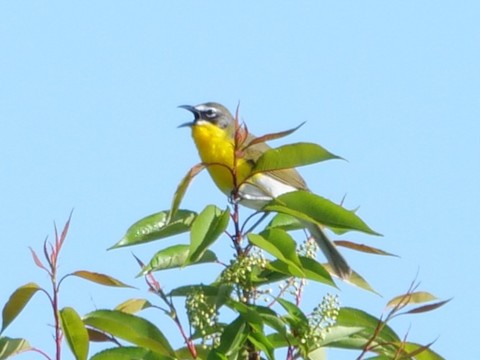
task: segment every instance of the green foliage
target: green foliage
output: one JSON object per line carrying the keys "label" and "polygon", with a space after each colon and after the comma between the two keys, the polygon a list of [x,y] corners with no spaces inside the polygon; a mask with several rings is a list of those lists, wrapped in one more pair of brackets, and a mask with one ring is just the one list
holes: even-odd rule
{"label": "green foliage", "polygon": [[[146,263],[138,259],[140,275],[145,278],[148,290],[153,296],[127,299],[112,309],[100,309],[81,316],[72,308],[59,306],[60,283],[72,276],[107,287],[122,288],[131,287],[111,276],[81,269],[59,278],[57,260],[68,230],[69,220],[59,237],[57,231],[54,245],[44,244],[44,261],[32,249],[32,256],[36,265],[50,276],[54,292],[49,292],[35,283],[29,283],[15,290],[3,308],[1,333],[14,320],[37,292],[47,295],[53,307],[56,349],[59,355],[61,342],[65,339],[75,359],[87,359],[89,355],[89,341],[103,342],[105,349],[91,356],[91,360],[132,359],[162,360],[177,359],[275,359],[282,356],[289,360],[298,358],[321,360],[327,359],[325,348],[354,350],[358,359],[402,359],[435,360],[443,358],[431,349],[432,344],[422,345],[407,341],[406,334],[397,334],[389,324],[396,317],[435,310],[446,303],[412,285],[405,294],[397,296],[387,303],[387,312],[378,317],[356,308],[340,307],[337,297],[327,292],[337,290],[335,275],[329,265],[316,260],[316,244],[298,232],[311,223],[326,227],[339,234],[356,231],[379,236],[357,213],[309,191],[296,191],[282,195],[268,203],[262,210],[243,220],[237,199],[233,196],[225,210],[210,204],[199,212],[180,208],[182,200],[193,178],[207,166],[200,164],[192,168],[181,181],[173,197],[171,208],[143,218],[128,228],[123,238],[112,247],[116,249],[156,241],[159,248]],[[307,143],[296,143],[265,151],[254,166],[253,173],[260,173],[306,165],[339,158],[319,145]],[[205,263],[218,268],[216,280],[204,283],[182,284],[166,293],[156,278],[164,276],[162,271],[196,266],[200,269]],[[238,148],[234,149],[238,155],[251,146],[292,133],[295,129],[251,139],[245,127],[238,127],[235,137]],[[9,358],[25,351],[40,351],[31,347],[26,340],[0,337],[0,360]],[[317,307],[308,311],[301,307],[305,286],[317,286],[320,294]],[[386,251],[343,239],[336,244],[369,255],[392,255]],[[371,292],[376,291],[354,270],[346,282]],[[189,232],[189,242],[163,246],[159,240],[175,237]],[[165,317],[147,320],[142,313],[145,309],[160,310]],[[160,329],[170,329],[174,325],[182,341],[172,341]],[[229,252],[212,249],[215,243]],[[273,284],[280,289],[275,293],[270,289]],[[262,221],[269,215],[271,219],[262,226]],[[185,311],[179,311],[178,304],[185,305]],[[180,342],[184,345],[178,348],[171,344]]]}
{"label": "green foliage", "polygon": [[80,360],[87,359],[89,347],[89,340],[88,333],[82,320],[75,310],[69,307],[65,307],[60,311],[60,315],[63,332],[70,348],[76,359]]}
{"label": "green foliage", "polygon": [[29,283],[20,287],[13,292],[8,301],[5,305],[2,312],[2,327],[0,333],[2,333],[7,327],[19,314],[27,304],[34,295],[40,288],[37,284],[33,283]]}

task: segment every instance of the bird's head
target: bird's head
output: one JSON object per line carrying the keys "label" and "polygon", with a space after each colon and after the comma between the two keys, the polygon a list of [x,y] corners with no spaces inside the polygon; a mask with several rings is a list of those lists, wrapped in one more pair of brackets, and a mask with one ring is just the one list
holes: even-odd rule
{"label": "bird's head", "polygon": [[193,113],[194,117],[193,121],[182,124],[178,127],[187,127],[200,126],[208,124],[214,125],[221,129],[225,131],[233,131],[234,123],[234,118],[228,109],[224,106],[218,103],[213,102],[209,102],[201,104],[195,106],[187,105],[182,105],[178,107],[188,110]]}

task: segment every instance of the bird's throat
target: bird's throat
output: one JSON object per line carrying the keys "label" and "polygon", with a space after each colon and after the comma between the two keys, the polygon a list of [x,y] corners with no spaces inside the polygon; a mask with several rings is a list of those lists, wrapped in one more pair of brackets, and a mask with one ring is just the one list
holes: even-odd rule
{"label": "bird's throat", "polygon": [[206,166],[212,178],[219,189],[224,193],[229,196],[234,188],[235,184],[240,185],[251,172],[251,166],[243,159],[239,158],[235,159],[235,152],[233,138],[228,132],[212,124],[206,123],[199,125],[192,126],[192,135],[201,159]]}

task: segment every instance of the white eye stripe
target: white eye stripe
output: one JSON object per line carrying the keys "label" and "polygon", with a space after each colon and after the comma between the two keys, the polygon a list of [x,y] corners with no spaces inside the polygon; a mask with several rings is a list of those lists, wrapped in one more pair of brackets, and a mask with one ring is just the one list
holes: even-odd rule
{"label": "white eye stripe", "polygon": [[211,111],[216,112],[216,109],[212,107],[202,104],[200,105],[198,105],[194,108],[197,110],[201,112],[206,112]]}

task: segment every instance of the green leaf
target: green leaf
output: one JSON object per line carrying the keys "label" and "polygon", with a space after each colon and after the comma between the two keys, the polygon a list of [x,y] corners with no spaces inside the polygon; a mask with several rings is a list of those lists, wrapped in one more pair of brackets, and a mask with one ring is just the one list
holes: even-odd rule
{"label": "green leaf", "polygon": [[410,304],[416,304],[428,302],[438,299],[435,296],[427,292],[420,291],[418,292],[414,292],[401,295],[397,296],[392,299],[387,303],[387,307],[394,307],[400,304],[403,306]]}
{"label": "green leaf", "polygon": [[31,282],[24,285],[18,288],[14,291],[5,305],[2,312],[2,327],[0,333],[2,333],[7,327],[19,314],[37,291],[42,289],[35,283]]}
{"label": "green leaf", "polygon": [[304,273],[305,273],[305,278],[311,280],[326,284],[331,286],[336,287],[336,285],[331,276],[324,266],[314,259],[306,257],[301,256],[300,259]]}
{"label": "green leaf", "polygon": [[108,275],[103,274],[99,273],[82,270],[78,271],[74,271],[71,275],[79,277],[101,285],[109,286],[114,287],[133,288],[133,287],[122,282]]}
{"label": "green leaf", "polygon": [[74,309],[70,307],[66,307],[61,310],[60,314],[62,329],[65,336],[70,349],[77,360],[87,359],[88,355],[89,347],[89,338],[88,333],[80,317]]}
{"label": "green leaf", "polygon": [[[337,319],[336,326],[340,326],[356,328],[361,327],[365,330],[361,332],[357,333],[357,339],[361,340],[360,343],[365,344],[371,337],[381,320],[359,309],[349,308],[345,307],[340,309]],[[398,336],[388,325],[384,324],[378,335],[376,341],[379,343],[390,343],[399,342],[400,340]],[[343,345],[348,345],[348,342]],[[353,341],[351,344],[355,344]]]}
{"label": "green leaf", "polygon": [[25,339],[15,338],[4,337],[0,337],[0,360],[4,360],[24,352],[33,349],[30,345]]}
{"label": "green leaf", "polygon": [[147,320],[140,317],[115,310],[97,310],[86,315],[84,319],[84,323],[95,328],[108,333],[114,336],[125,340],[133,344],[153,351],[162,355],[174,357],[174,351],[161,331],[153,324]]}
{"label": "green leaf", "polygon": [[203,292],[205,296],[216,296],[219,294],[220,290],[218,286],[202,285],[189,285],[185,286],[182,286],[172,290],[168,295],[169,296],[180,296],[184,297],[189,295],[193,292],[197,291],[201,291]]}
{"label": "green leaf", "polygon": [[412,356],[417,360],[444,360],[444,358],[430,349],[430,344],[425,346],[413,343],[406,342],[408,343],[404,343],[400,344],[406,352]]}
{"label": "green leaf", "polygon": [[148,300],[144,299],[128,299],[115,307],[114,311],[115,310],[121,311],[129,314],[133,314],[145,309],[149,308],[153,306]]}
{"label": "green leaf", "polygon": [[123,238],[116,244],[109,249],[114,249],[122,247],[136,245],[160,239],[169,237],[189,231],[191,225],[196,216],[196,213],[188,210],[178,210],[174,216],[169,221],[169,211],[163,211],[146,217],[133,224],[127,231]]}
{"label": "green leaf", "polygon": [[247,235],[250,242],[254,245],[264,250],[289,266],[289,270],[292,276],[305,277],[305,275],[302,269],[301,264],[296,251],[296,243],[288,233],[280,229],[271,229],[263,231],[259,234],[250,233]]}
{"label": "green leaf", "polygon": [[264,323],[279,333],[286,337],[287,335],[286,325],[283,321],[281,317],[279,317],[277,313],[270,308],[264,306],[252,305],[256,313],[262,318],[262,322]]}
{"label": "green leaf", "polygon": [[235,354],[236,356],[242,349],[244,344],[247,339],[248,333],[246,328],[246,324],[242,317],[240,316],[233,321],[228,325],[225,328],[221,336],[220,343],[216,350],[211,352],[206,360],[211,360],[222,359],[227,357],[231,357],[236,358]]}
{"label": "green leaf", "polygon": [[185,297],[195,292],[202,292],[209,302],[219,308],[223,305],[230,300],[230,295],[233,290],[233,285],[218,284],[214,286],[210,285],[192,285],[182,286],[172,290],[167,296],[178,296]]}
{"label": "green leaf", "polygon": [[288,315],[287,314],[286,319],[288,319],[290,323],[293,327],[298,327],[302,324],[304,324],[308,323],[308,320],[304,313],[303,313],[299,307],[294,304],[293,303],[281,298],[280,298],[276,301],[287,311]]}
{"label": "green leaf", "polygon": [[230,219],[230,214],[228,210],[223,211],[215,206],[213,205],[208,205],[196,218],[193,223],[191,229],[191,234],[190,251],[189,256],[185,265],[195,262],[204,254],[205,250],[219,238],[219,236],[223,234],[227,227]]}
{"label": "green leaf", "polygon": [[[327,265],[323,265],[317,262],[316,260],[304,257],[299,257],[301,263],[302,275],[298,277],[307,279],[326,284],[337,288],[337,287],[330,274],[326,269]],[[292,277],[292,272],[291,267],[286,263],[278,259],[267,264],[267,271],[263,271],[255,280],[255,283],[262,284],[280,281],[284,280],[287,277]]]}
{"label": "green leaf", "polygon": [[277,228],[282,229],[286,231],[297,230],[303,229],[305,227],[298,219],[293,216],[286,214],[281,213],[277,213],[266,226],[267,229],[273,228]]}
{"label": "green leaf", "polygon": [[[176,350],[176,355],[177,355],[176,359],[182,360],[193,359],[192,355],[189,348],[185,346],[184,347],[177,349]],[[212,351],[211,348],[207,347],[200,346],[196,346],[195,351],[196,349],[197,355],[197,360],[203,360],[207,359],[208,355]]]}
{"label": "green leaf", "polygon": [[[269,277],[269,282],[275,282],[280,281],[293,276],[301,278],[305,278],[306,275],[300,270],[290,264],[278,259],[270,262],[266,264],[266,269],[272,271],[269,275],[271,275],[274,277]],[[263,272],[259,275],[265,276],[267,273]],[[283,276],[276,275],[281,273]]]}
{"label": "green leaf", "polygon": [[174,245],[161,250],[155,254],[147,265],[145,265],[139,275],[144,275],[150,272],[175,268],[203,263],[210,263],[218,261],[217,260],[216,254],[207,249],[193,264],[187,261],[190,251],[190,245]]}
{"label": "green leaf", "polygon": [[282,146],[277,148],[269,149],[262,154],[257,161],[251,173],[269,172],[269,171],[293,168],[333,159],[341,159],[341,158],[329,152],[318,144],[310,143],[296,143]]}
{"label": "green leaf", "polygon": [[307,356],[308,360],[327,360],[327,354],[325,348],[320,347],[310,352]]}
{"label": "green leaf", "polygon": [[195,176],[202,171],[206,167],[202,164],[197,164],[189,170],[189,171],[181,181],[176,189],[172,203],[171,209],[169,213],[169,217],[167,222],[171,223],[171,218],[175,217],[178,210],[181,202],[185,194],[188,187]]}
{"label": "green leaf", "polygon": [[273,360],[275,359],[274,352],[275,349],[273,345],[269,340],[267,336],[262,332],[251,332],[248,337],[249,341],[253,344],[255,348],[261,351],[266,355],[269,360]]}
{"label": "green leaf", "polygon": [[[254,285],[259,286],[273,283],[284,280],[292,276],[284,273],[291,273],[289,269],[288,270],[288,265],[284,263],[279,260],[274,261],[268,262],[266,268],[257,274],[253,275],[251,280]],[[275,264],[278,262],[280,264]]]}
{"label": "green leaf", "polygon": [[296,346],[298,342],[298,340],[288,333],[285,334],[273,333],[266,336],[269,338],[270,343],[277,349],[278,349],[290,346]]}
{"label": "green leaf", "polygon": [[374,235],[381,235],[374,231],[362,220],[353,212],[346,209],[322,197],[307,191],[298,190],[300,191],[289,192],[278,197],[265,206],[264,210],[277,212],[287,214],[306,221],[320,224],[328,227],[331,226],[337,228],[348,230],[355,230]]}
{"label": "green leaf", "polygon": [[326,334],[324,339],[320,342],[322,347],[331,343],[342,341],[346,341],[354,335],[364,330],[364,327],[344,326],[339,326],[336,323],[333,327],[329,328],[329,330]]}
{"label": "green leaf", "polygon": [[261,316],[257,312],[255,306],[251,306],[237,301],[229,301],[229,306],[233,309],[237,311],[240,315],[248,324],[254,331],[259,332],[263,332],[263,321]]}
{"label": "green leaf", "polygon": [[[352,271],[348,279],[345,279],[344,281],[360,288],[371,292],[375,294],[380,295],[361,275],[356,272],[352,270]],[[328,272],[333,272],[333,270],[330,265],[331,264],[325,263],[327,264],[323,264],[323,267],[327,269]]]}
{"label": "green leaf", "polygon": [[119,347],[105,350],[98,353],[89,359],[92,360],[130,360],[134,359],[151,360],[169,360],[173,358],[161,355],[144,348],[140,347]]}

